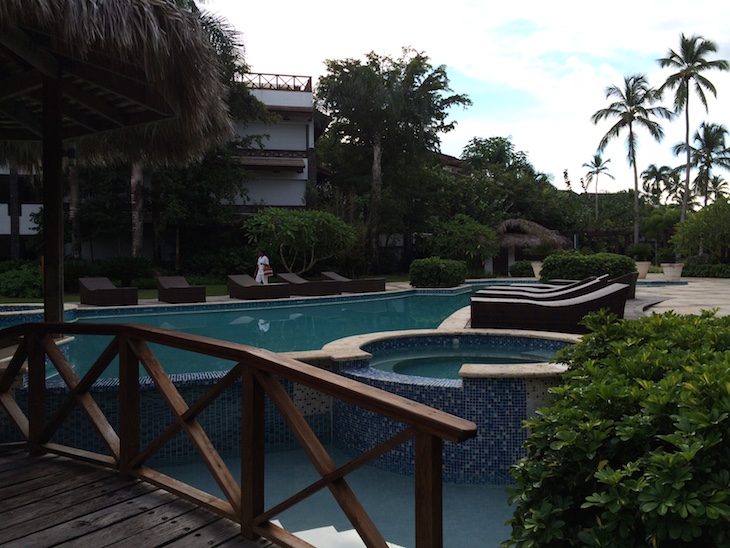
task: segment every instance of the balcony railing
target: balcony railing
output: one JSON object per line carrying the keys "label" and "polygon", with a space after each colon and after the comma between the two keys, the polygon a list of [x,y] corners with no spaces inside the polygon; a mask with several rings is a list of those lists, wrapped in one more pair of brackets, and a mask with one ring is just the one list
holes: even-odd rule
{"label": "balcony railing", "polygon": [[308,92],[312,92],[312,77],[253,73],[249,74],[244,74],[242,78],[243,83],[252,89],[289,91]]}
{"label": "balcony railing", "polygon": [[[443,546],[442,509],[442,439],[458,443],[477,435],[474,423],[272,352],[239,344],[139,325],[47,324],[18,325],[0,332],[0,346],[18,345],[5,373],[0,377],[0,405],[21,433],[31,454],[52,453],[104,465],[118,471],[123,478],[139,478],[241,524],[241,535],[248,540],[263,537],[284,546],[307,546],[303,541],[270,521],[277,515],[327,487],[367,546],[386,548],[385,541],[349,486],[344,476],[413,437],[415,441],[415,534],[417,548]],[[279,380],[285,379],[405,424],[404,430],[338,468]],[[272,401],[320,475],[320,479],[269,509],[264,508],[264,464],[265,394]],[[196,402],[186,402],[151,349],[151,345],[171,347],[203,356],[212,356],[235,363],[227,374],[207,390]],[[229,388],[241,381],[241,481],[240,486],[197,419],[199,415]],[[185,433],[224,494],[224,501],[144,465],[179,432]],[[174,416],[172,422],[155,438],[142,448],[139,366],[140,362]],[[107,449],[108,455],[49,442],[77,405],[85,412]],[[60,334],[114,337],[81,379],[54,341]],[[119,358],[118,422],[116,431],[89,389],[115,358]],[[46,394],[46,360],[52,363],[69,391],[59,409],[48,409]],[[14,381],[28,362],[27,415],[15,399]]]}

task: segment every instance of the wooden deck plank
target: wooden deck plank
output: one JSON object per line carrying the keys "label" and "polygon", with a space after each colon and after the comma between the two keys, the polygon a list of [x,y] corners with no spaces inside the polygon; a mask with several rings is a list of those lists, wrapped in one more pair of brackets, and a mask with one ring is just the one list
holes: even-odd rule
{"label": "wooden deck plank", "polygon": [[31,502],[37,499],[37,495],[32,492],[38,489],[45,489],[44,496],[50,496],[56,493],[72,488],[74,484],[81,486],[109,476],[109,471],[90,467],[78,466],[61,466],[57,468],[50,468],[47,473],[44,469],[30,468],[14,470],[7,483],[3,478],[3,485],[0,489],[0,500],[12,498],[15,506],[24,505],[23,498],[27,498]]}
{"label": "wooden deck plank", "polygon": [[[189,534],[165,546],[165,548],[187,548],[191,546],[216,546],[223,542],[240,537],[240,526],[236,523],[225,518],[220,518]],[[243,546],[248,546],[244,542]],[[255,544],[250,545],[255,547]],[[245,542],[244,539],[240,539]]]}

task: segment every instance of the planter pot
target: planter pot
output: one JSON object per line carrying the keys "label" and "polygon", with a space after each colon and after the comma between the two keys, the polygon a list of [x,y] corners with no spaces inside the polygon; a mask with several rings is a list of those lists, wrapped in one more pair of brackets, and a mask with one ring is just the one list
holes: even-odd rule
{"label": "planter pot", "polygon": [[661,265],[664,275],[665,279],[668,281],[676,281],[680,279],[683,266],[683,263],[662,263]]}
{"label": "planter pot", "polygon": [[636,268],[639,274],[638,279],[645,279],[648,273],[651,262],[649,261],[636,261]]}
{"label": "planter pot", "polygon": [[533,270],[534,276],[539,279],[540,277],[541,270],[542,266],[542,261],[531,261],[531,263]]}

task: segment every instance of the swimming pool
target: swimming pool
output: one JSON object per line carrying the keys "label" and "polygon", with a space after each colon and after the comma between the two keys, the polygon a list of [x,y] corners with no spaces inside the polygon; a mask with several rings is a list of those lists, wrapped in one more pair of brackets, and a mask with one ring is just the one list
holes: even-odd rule
{"label": "swimming pool", "polygon": [[[135,323],[241,343],[278,352],[318,350],[331,341],[359,334],[407,329],[422,329],[435,328],[454,312],[468,305],[473,288],[461,288],[457,290],[416,290],[368,296],[355,296],[246,303],[228,303],[170,307],[141,307],[110,310],[100,309],[78,309],[77,314],[78,321],[84,323]],[[153,350],[168,374],[228,370],[232,363],[176,350],[157,347]],[[69,348],[69,362],[73,364],[92,364],[109,340],[101,337],[79,337]],[[105,372],[105,377],[114,377],[118,373],[115,365]]]}

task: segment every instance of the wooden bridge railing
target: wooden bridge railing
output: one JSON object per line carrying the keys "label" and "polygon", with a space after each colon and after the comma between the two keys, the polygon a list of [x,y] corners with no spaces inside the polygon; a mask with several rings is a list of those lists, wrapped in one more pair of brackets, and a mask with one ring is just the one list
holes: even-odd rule
{"label": "wooden bridge railing", "polygon": [[[240,523],[243,538],[254,539],[261,536],[284,546],[310,546],[269,520],[323,488],[328,488],[368,547],[386,547],[385,541],[345,480],[346,475],[412,437],[415,441],[415,535],[418,548],[442,546],[442,439],[458,443],[476,435],[475,424],[426,406],[269,351],[229,342],[138,325],[46,324],[16,326],[0,331],[0,343],[18,342],[17,350],[0,380],[0,403],[22,434],[30,453],[54,453],[107,466],[119,471],[122,477],[144,480]],[[278,378],[289,380],[405,424],[404,430],[338,468],[294,404]],[[271,399],[319,473],[321,479],[268,510],[264,508],[264,413],[265,393]],[[193,404],[185,401],[149,347],[151,343],[228,360],[236,365]],[[240,378],[242,391],[241,484],[236,481],[196,417]],[[188,437],[225,496],[225,501],[145,466],[146,462],[180,430]],[[141,447],[139,363],[141,363],[174,415],[174,421],[146,447]],[[49,442],[51,438],[77,405],[83,409],[108,449],[107,455]],[[54,341],[60,334],[114,337],[83,377],[79,378]],[[118,433],[92,397],[90,388],[117,355],[119,359]],[[70,391],[55,415],[47,419],[46,392],[46,355]],[[27,416],[16,402],[12,386],[24,363],[28,364]]]}

